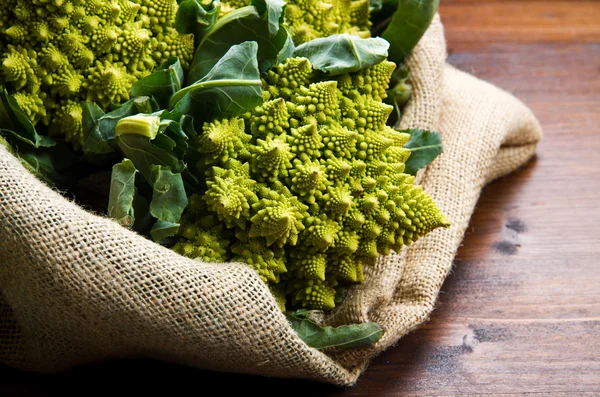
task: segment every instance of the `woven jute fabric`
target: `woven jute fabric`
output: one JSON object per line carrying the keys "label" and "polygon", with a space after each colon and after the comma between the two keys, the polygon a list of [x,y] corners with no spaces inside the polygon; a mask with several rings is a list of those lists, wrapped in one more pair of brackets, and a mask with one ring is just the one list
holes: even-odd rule
{"label": "woven jute fabric", "polygon": [[102,216],[91,214],[32,176],[11,153],[0,147],[0,362],[32,371],[52,372],[95,361],[123,357],[150,357],[212,370],[309,379],[343,385],[353,385],[372,358],[428,319],[442,284],[451,267],[483,185],[518,168],[533,155],[542,130],[532,113],[517,99],[495,87],[446,65],[444,32],[438,16],[408,60],[414,93],[405,110],[401,126],[441,131],[445,151],[417,177],[452,223],[450,229],[439,229],[399,253],[380,258],[376,265],[365,268],[365,282],[351,289],[345,302],[323,322],[334,325],[374,320],[385,329],[384,337],[373,347],[359,350],[322,352],[308,347],[293,331],[266,286],[252,269],[239,263],[218,264],[197,262],[180,256]]}

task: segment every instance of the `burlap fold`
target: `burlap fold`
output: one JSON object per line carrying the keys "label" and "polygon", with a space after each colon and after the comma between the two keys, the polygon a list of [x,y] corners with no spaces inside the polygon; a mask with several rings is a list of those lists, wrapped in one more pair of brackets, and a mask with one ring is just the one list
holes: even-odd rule
{"label": "burlap fold", "polygon": [[316,380],[342,385],[353,384],[372,358],[428,318],[461,241],[483,186],[489,181],[515,170],[533,155],[542,130],[532,113],[517,99],[491,85],[445,65],[446,51],[441,21],[437,18],[409,59],[414,93],[404,112],[403,126],[441,131],[445,152],[419,175],[421,183],[452,222],[451,228],[434,232],[398,254],[380,258],[376,265],[365,269],[366,282],[352,289],[345,303],[324,320],[333,325],[375,320],[386,330],[382,339],[372,348],[350,351],[321,352],[306,346],[294,333],[265,285],[253,270],[241,264],[210,264],[186,259],[116,224],[111,220],[87,212],[32,176],[12,155],[0,147],[0,361],[25,370],[52,372],[89,362],[118,357],[151,357],[213,370]]}

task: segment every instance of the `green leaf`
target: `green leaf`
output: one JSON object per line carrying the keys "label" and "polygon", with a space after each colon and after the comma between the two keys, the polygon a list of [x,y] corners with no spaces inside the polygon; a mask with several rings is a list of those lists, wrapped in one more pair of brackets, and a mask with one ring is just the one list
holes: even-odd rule
{"label": "green leaf", "polygon": [[384,330],[376,323],[370,322],[341,326],[336,328],[330,327],[322,327],[313,321],[293,314],[288,313],[286,316],[292,327],[299,336],[308,346],[319,349],[332,348],[336,348],[347,349],[368,347],[373,345],[384,335]]}
{"label": "green leaf", "polygon": [[397,0],[397,8],[389,24],[381,36],[390,43],[389,56],[389,60],[398,64],[402,62],[406,56],[410,53],[419,41],[429,26],[439,6],[439,0]]}
{"label": "green leaf", "polygon": [[0,97],[0,131],[4,131],[9,133],[14,137],[36,148],[43,147],[51,147],[57,144],[55,140],[47,136],[39,135],[32,123],[20,107],[15,99],[7,92],[6,88],[1,86]]}
{"label": "green leaf", "polygon": [[220,11],[220,1],[211,1],[210,4],[202,4],[200,0],[178,0],[179,6],[176,16],[175,25],[176,30],[181,34],[194,34],[195,48],[205,32],[212,27],[218,18]]}
{"label": "green leaf", "polygon": [[97,154],[101,155],[111,153],[115,147],[115,128],[118,122],[123,118],[140,113],[151,113],[158,108],[156,102],[149,97],[145,96],[139,96],[126,102],[116,109],[96,119],[94,119],[98,114],[98,109],[91,107],[84,111],[85,118],[85,111],[90,111],[90,116],[91,120],[85,123],[95,126],[92,130],[88,132],[88,136],[85,140],[83,147],[84,154]]}
{"label": "green leaf", "polygon": [[260,72],[264,72],[277,63],[290,56],[293,50],[293,44],[289,32],[282,25],[274,37],[269,32],[269,23],[263,19],[255,7],[247,6],[230,12],[216,22],[206,33],[197,47],[186,81],[186,85],[193,84],[207,75],[232,46],[249,41],[255,41],[258,45],[257,61]]}
{"label": "green leaf", "polygon": [[150,234],[154,241],[159,242],[166,238],[171,237],[177,234],[179,230],[180,224],[176,223],[167,222],[158,220],[154,224],[150,231]]}
{"label": "green leaf", "polygon": [[389,43],[380,38],[361,38],[357,36],[346,34],[338,34],[322,38],[315,39],[298,46],[295,50],[293,55],[296,57],[304,57],[309,59],[314,68],[322,71],[332,76],[350,72],[354,72],[372,66],[385,60],[388,55]]}
{"label": "green leaf", "polygon": [[156,71],[134,83],[131,90],[131,97],[144,96],[152,96],[161,108],[166,108],[173,94],[180,90],[184,77],[183,69],[179,60],[177,57],[170,57],[167,61],[162,64]]}
{"label": "green leaf", "polygon": [[108,216],[117,220],[118,223],[126,227],[132,227],[135,221],[135,217],[133,203],[136,190],[135,187],[135,175],[137,171],[132,161],[128,159],[124,159],[121,163],[114,165],[112,169],[108,208]]}
{"label": "green leaf", "polygon": [[267,19],[268,23],[269,32],[271,36],[275,36],[279,30],[280,22],[283,22],[283,13],[286,3],[282,0],[252,0],[250,5],[254,6],[262,17]]}
{"label": "green leaf", "polygon": [[409,133],[411,137],[404,147],[411,150],[411,154],[409,158],[406,162],[406,167],[404,172],[411,175],[416,175],[418,170],[425,167],[439,155],[443,151],[442,146],[442,142],[440,133],[421,130],[419,129],[412,129],[401,132]]}
{"label": "green leaf", "polygon": [[177,92],[171,99],[169,118],[174,118],[175,108],[177,114],[188,114],[194,116],[196,122],[203,120],[210,120],[216,117],[231,117],[236,116],[262,103],[261,81],[256,58],[258,47],[257,42],[245,42],[238,45],[232,46],[229,50],[210,71],[207,75],[197,82]]}
{"label": "green leaf", "polygon": [[[146,181],[151,184],[153,179],[152,168],[155,165],[160,165],[169,168],[175,172],[182,172],[185,168],[185,164],[183,160],[171,154],[170,150],[157,146],[147,137],[136,134],[125,134],[119,136],[116,141],[119,148],[126,158],[129,158],[142,175]],[[166,137],[165,140],[170,138]]]}
{"label": "green leaf", "polygon": [[153,189],[152,199],[150,203],[150,213],[156,218],[161,221],[177,224],[188,202],[182,178],[180,173],[174,173],[169,169],[156,164],[151,167],[152,173],[152,180],[151,185]]}

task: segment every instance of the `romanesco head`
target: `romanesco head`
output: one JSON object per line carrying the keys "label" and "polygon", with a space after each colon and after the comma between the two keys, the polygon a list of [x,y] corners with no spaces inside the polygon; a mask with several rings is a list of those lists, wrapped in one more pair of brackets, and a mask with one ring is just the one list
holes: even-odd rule
{"label": "romanesco head", "polygon": [[[410,150],[403,147],[411,136],[384,125],[392,108],[382,103],[395,64],[386,61],[360,71],[327,79],[313,70],[307,58],[291,58],[264,74],[263,88],[269,100],[241,117],[205,123],[202,133],[192,142],[192,147],[205,154],[205,162],[213,168],[206,173],[207,189],[202,202],[189,204],[189,214],[214,213],[235,235],[235,242],[229,251],[229,259],[242,261],[255,268],[263,279],[285,293],[292,305],[318,309],[333,308],[336,286],[359,282],[364,278],[363,266],[370,266],[382,255],[397,251],[438,227],[448,227],[449,223],[428,194],[414,184],[414,177],[403,173]],[[197,243],[183,234],[182,239],[193,245]]]}

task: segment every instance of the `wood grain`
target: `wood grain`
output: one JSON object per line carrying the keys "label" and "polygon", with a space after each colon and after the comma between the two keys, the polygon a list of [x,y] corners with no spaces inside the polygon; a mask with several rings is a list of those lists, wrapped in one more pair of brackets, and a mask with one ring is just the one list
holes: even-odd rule
{"label": "wood grain", "polygon": [[600,395],[600,1],[534,1],[444,0],[441,9],[452,64],[511,92],[530,106],[543,125],[545,136],[535,160],[515,173],[492,183],[484,190],[452,271],[443,287],[441,297],[430,321],[373,362],[356,387],[346,390],[314,383],[215,373],[145,360],[128,360],[94,365],[55,376],[28,374],[0,367],[0,394],[25,395],[66,394],[93,389],[98,392],[166,393],[173,395],[218,388],[218,394],[248,394],[254,391],[269,395],[353,396],[524,395]]}
{"label": "wood grain", "polygon": [[600,6],[597,1],[530,1],[512,0],[496,1],[484,0],[458,1],[442,1],[440,11],[446,28],[447,40],[451,49],[459,46],[477,48],[491,42],[506,42],[517,43],[532,42],[577,43],[586,42],[595,43],[600,35]]}

